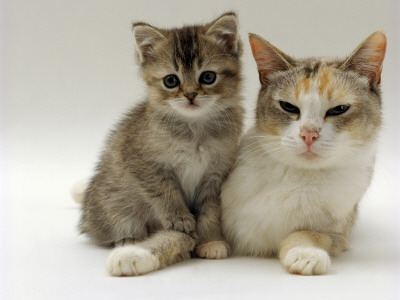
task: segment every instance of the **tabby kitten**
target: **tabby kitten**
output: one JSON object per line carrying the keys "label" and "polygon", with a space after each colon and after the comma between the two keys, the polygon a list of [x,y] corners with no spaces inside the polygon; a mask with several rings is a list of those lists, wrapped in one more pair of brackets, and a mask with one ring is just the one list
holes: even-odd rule
{"label": "tabby kitten", "polygon": [[201,258],[222,258],[228,255],[227,244],[223,241],[220,228],[220,187],[233,165],[242,128],[242,111],[240,91],[241,81],[240,68],[241,44],[239,40],[237,19],[235,13],[227,13],[205,26],[188,26],[177,29],[165,30],[143,23],[134,24],[133,29],[142,76],[147,85],[147,97],[145,101],[133,109],[111,134],[94,175],[86,190],[83,202],[80,229],[100,245],[117,246],[109,256],[106,266],[109,273],[114,276],[143,274],[188,258],[197,243],[196,253]]}
{"label": "tabby kitten", "polygon": [[255,34],[250,34],[250,42],[262,85],[257,102],[255,125],[241,140],[237,163],[222,188],[222,224],[224,233],[237,255],[270,256],[278,255],[289,273],[309,275],[326,273],[330,265],[330,257],[347,249],[350,230],[356,218],[358,204],[371,181],[375,159],[378,133],[381,125],[381,101],[380,78],[386,46],[385,32],[377,31],[370,36],[345,60],[326,58],[293,59]]}

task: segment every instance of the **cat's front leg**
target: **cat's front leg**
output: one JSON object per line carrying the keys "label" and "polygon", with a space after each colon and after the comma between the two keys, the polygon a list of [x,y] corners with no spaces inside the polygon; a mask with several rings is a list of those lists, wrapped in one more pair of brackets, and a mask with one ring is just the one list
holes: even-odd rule
{"label": "cat's front leg", "polygon": [[154,174],[150,174],[147,178],[145,171],[141,175],[142,185],[145,189],[147,193],[147,201],[155,213],[155,217],[161,224],[164,230],[173,230],[183,232],[190,234],[194,232],[196,223],[194,217],[190,212],[186,205],[179,188],[176,182],[170,172],[163,170],[159,170]]}
{"label": "cat's front leg", "polygon": [[287,271],[293,274],[310,275],[321,275],[326,273],[330,266],[330,257],[328,252],[332,246],[332,238],[327,234],[308,231],[298,231],[291,234],[281,242],[280,258]]}
{"label": "cat's front leg", "polygon": [[196,249],[196,254],[200,257],[210,259],[219,259],[226,258],[229,253],[229,249],[228,244],[224,241],[221,233],[220,222],[220,206],[218,201],[206,200],[203,204],[199,212],[197,220],[196,231],[199,237],[198,241],[198,245]]}

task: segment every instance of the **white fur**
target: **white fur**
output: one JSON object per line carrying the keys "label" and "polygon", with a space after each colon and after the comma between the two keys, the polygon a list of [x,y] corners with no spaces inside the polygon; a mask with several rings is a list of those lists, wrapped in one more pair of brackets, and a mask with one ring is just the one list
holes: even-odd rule
{"label": "white fur", "polygon": [[215,105],[220,98],[220,96],[198,95],[194,101],[194,105],[191,105],[187,98],[184,97],[180,98],[176,98],[168,101],[172,108],[176,111],[181,115],[189,118],[193,120],[199,120],[203,119],[208,118],[214,113],[219,110],[219,107]]}
{"label": "white fur", "polygon": [[327,252],[324,250],[313,247],[295,247],[290,249],[286,255],[283,259],[283,263],[286,268],[290,273],[306,275],[321,275],[326,273],[330,266],[330,258]]}
{"label": "white fur", "polygon": [[83,203],[86,189],[89,184],[90,180],[90,178],[86,178],[77,182],[72,186],[71,191],[71,195],[74,200],[78,203]]}
{"label": "white fur", "polygon": [[[262,148],[263,143],[269,143],[256,130],[252,130],[243,139],[241,147],[246,152],[240,154],[236,167],[222,188],[222,198],[223,228],[228,239],[233,244],[235,253],[245,255],[269,255],[278,251],[282,240],[294,231],[301,229],[318,230],[330,225],[332,232],[343,232],[345,223],[345,219],[351,212],[364,193],[370,181],[371,174],[367,169],[373,165],[374,159],[374,148],[359,151],[359,155],[347,160],[334,162],[330,167],[316,168],[317,164],[307,169],[289,165],[281,162]],[[331,218],[325,218],[328,212]]]}
{"label": "white fur", "polygon": [[206,170],[210,169],[210,154],[205,150],[203,146],[199,146],[198,151],[194,151],[186,153],[186,155],[177,159],[178,164],[177,173],[178,177],[180,180],[182,188],[187,198],[192,199],[194,194],[195,190],[203,176]]}
{"label": "white fur", "polygon": [[[236,166],[222,188],[223,229],[236,254],[266,256],[279,251],[281,241],[291,233],[300,229],[305,229],[319,231],[323,228],[330,228],[331,232],[343,233],[347,218],[368,187],[371,177],[371,170],[374,164],[375,148],[372,144],[351,144],[345,134],[332,138],[329,145],[330,125],[326,124],[321,132],[321,137],[313,144],[322,157],[305,158],[300,155],[302,145],[300,136],[293,133],[291,142],[277,141],[275,137],[269,137],[253,129],[242,139],[241,148]],[[323,137],[324,131],[328,136],[326,141]],[[297,129],[301,126],[296,123]]]}
{"label": "white fur", "polygon": [[106,268],[109,274],[113,276],[135,276],[145,274],[155,270],[159,269],[160,265],[159,259],[155,255],[151,254],[148,250],[132,245],[118,247],[111,252],[107,260],[106,264]]}

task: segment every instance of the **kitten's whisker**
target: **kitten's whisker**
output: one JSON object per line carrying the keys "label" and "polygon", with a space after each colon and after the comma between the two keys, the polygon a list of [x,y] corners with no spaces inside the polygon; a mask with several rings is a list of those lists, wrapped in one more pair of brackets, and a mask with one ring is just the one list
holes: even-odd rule
{"label": "kitten's whisker", "polygon": [[[219,113],[223,119],[224,122],[222,123],[226,124],[227,128],[229,132],[229,139],[232,140],[232,133],[233,135],[234,133],[236,137],[238,132],[234,120],[229,112],[226,108],[221,105],[217,103],[215,103],[216,106],[220,108]],[[235,132],[233,133],[232,126],[232,125],[233,123]],[[225,128],[225,127],[226,126],[222,127]]]}

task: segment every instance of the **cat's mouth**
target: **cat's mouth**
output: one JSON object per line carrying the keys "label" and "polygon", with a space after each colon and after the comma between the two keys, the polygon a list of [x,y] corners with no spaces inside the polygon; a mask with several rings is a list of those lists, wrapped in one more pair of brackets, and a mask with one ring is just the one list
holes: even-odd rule
{"label": "cat's mouth", "polygon": [[189,109],[196,109],[200,107],[201,106],[194,102],[189,102],[186,104],[186,108]]}
{"label": "cat's mouth", "polygon": [[[169,103],[173,108],[174,109],[182,115],[188,117],[192,118],[193,117],[208,117],[210,109],[215,101],[212,101],[215,99],[202,97],[201,99],[194,99],[191,101],[187,101],[188,99],[185,99],[186,101],[183,101],[184,99],[180,98],[170,102]],[[207,100],[212,100],[210,101],[205,101]]]}
{"label": "cat's mouth", "polygon": [[299,155],[299,156],[304,158],[308,160],[313,160],[321,157],[320,155],[316,153],[309,149],[307,151],[300,154]]}

